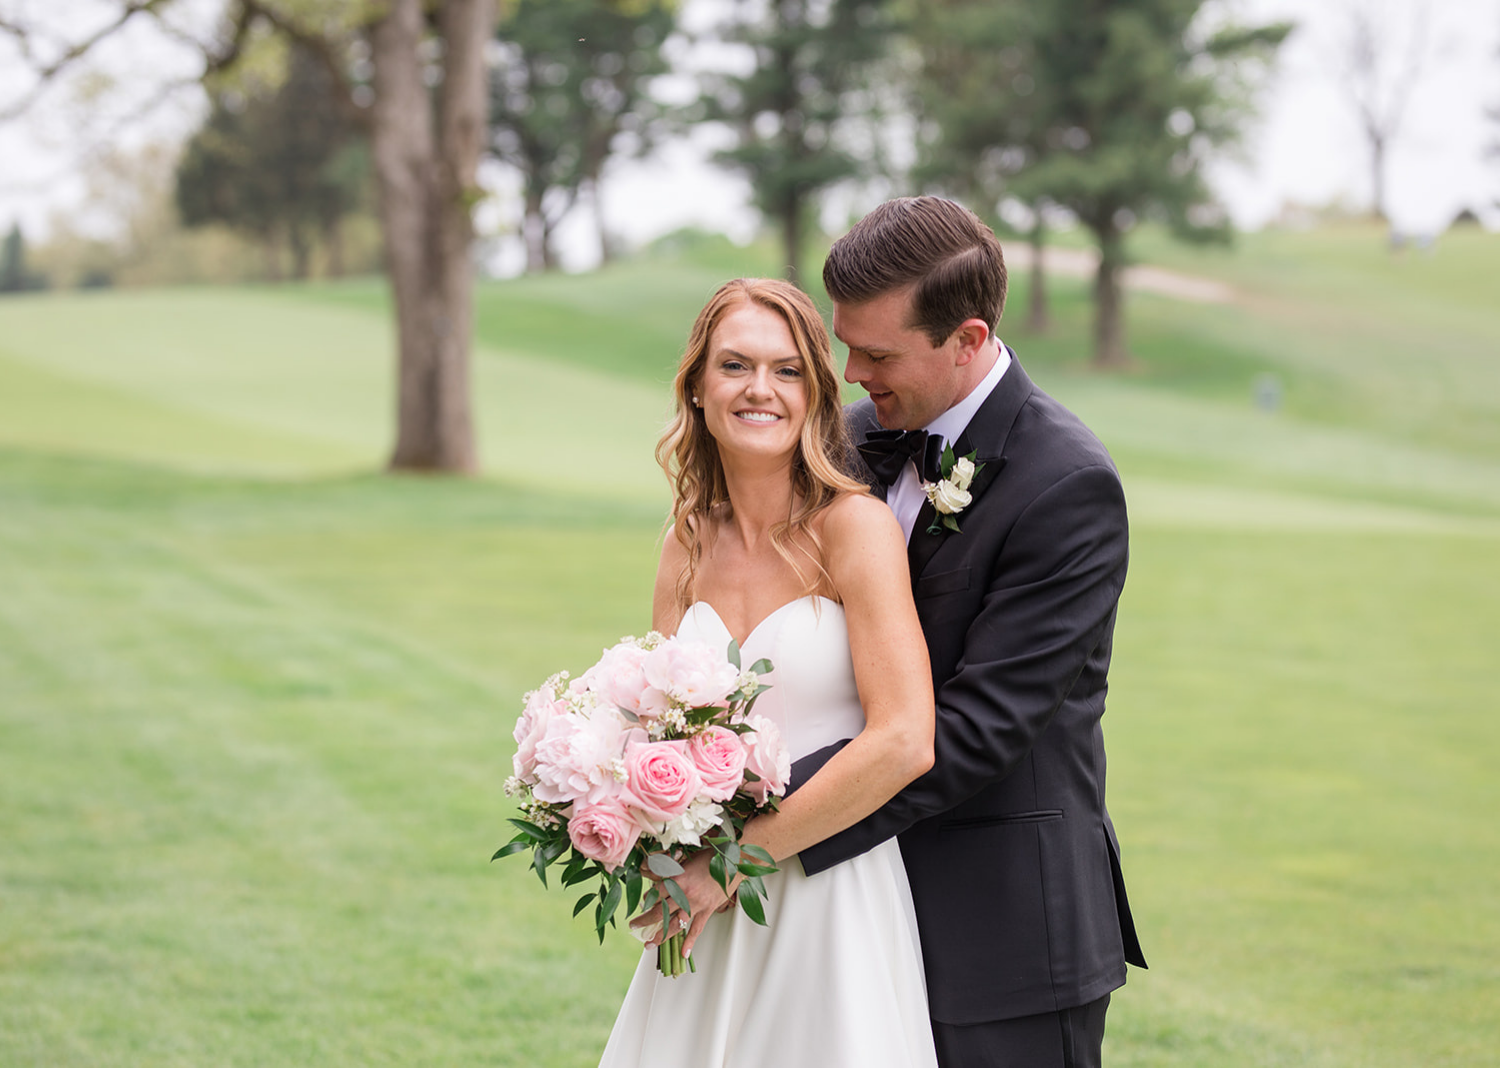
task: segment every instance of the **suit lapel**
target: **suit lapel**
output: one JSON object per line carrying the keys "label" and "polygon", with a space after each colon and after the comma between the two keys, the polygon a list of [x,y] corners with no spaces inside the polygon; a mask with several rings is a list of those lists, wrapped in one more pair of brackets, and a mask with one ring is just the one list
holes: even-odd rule
{"label": "suit lapel", "polygon": [[[955,456],[964,456],[976,451],[976,462],[982,464],[969,488],[973,503],[977,501],[1000,473],[1007,461],[1003,450],[1016,417],[1036,388],[1022,368],[1013,350],[1009,350],[1012,361],[1000,381],[954,444]],[[942,544],[949,538],[962,536],[942,527],[935,533],[927,533],[937,513],[929,500],[924,503],[916,519],[908,545],[908,560],[914,585]],[[961,529],[964,525],[966,510],[957,517]]]}

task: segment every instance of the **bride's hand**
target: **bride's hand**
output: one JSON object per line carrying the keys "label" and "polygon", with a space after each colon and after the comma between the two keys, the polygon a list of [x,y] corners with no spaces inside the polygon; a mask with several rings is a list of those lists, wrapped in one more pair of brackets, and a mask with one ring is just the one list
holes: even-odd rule
{"label": "bride's hand", "polygon": [[[705,848],[683,862],[684,872],[673,878],[690,904],[691,917],[684,943],[684,953],[690,953],[692,946],[713,913],[731,906],[740,876],[736,872],[728,895],[710,873],[709,866],[713,851]],[[659,907],[641,915],[630,923],[638,933],[654,928],[649,938],[642,938],[646,945],[655,946],[683,928],[683,912],[668,899],[671,910],[665,930],[659,924]]]}

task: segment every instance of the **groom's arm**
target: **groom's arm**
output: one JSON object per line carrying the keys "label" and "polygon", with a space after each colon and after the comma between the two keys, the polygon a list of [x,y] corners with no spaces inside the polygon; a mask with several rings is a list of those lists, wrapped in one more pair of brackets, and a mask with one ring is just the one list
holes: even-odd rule
{"label": "groom's arm", "polygon": [[[936,691],[935,766],[867,819],[799,853],[805,871],[811,875],[866,851],[923,819],[950,809],[1012,773],[1053,719],[1088,660],[1108,634],[1126,574],[1128,533],[1123,492],[1114,469],[1102,464],[1076,470],[1042,492],[1025,509],[1006,538],[1004,555],[985,594],[981,611],[969,627],[957,672]],[[807,756],[794,765],[793,782],[805,782],[843,743]]]}

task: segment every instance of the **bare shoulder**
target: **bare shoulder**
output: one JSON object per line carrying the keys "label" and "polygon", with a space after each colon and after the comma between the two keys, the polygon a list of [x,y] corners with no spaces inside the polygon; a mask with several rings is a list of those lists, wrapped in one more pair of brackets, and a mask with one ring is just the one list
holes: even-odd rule
{"label": "bare shoulder", "polygon": [[823,554],[830,577],[843,594],[864,584],[872,574],[881,576],[905,570],[906,548],[905,539],[894,515],[885,503],[872,496],[849,494],[841,497],[826,509],[822,527],[818,532],[823,544]]}

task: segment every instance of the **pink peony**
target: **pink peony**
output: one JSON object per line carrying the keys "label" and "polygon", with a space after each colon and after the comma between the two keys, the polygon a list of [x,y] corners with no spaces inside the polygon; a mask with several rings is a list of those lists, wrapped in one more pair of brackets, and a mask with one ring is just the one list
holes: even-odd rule
{"label": "pink peony", "polygon": [[577,805],[568,823],[570,840],[579,852],[612,870],[620,866],[628,856],[639,838],[640,828],[618,798],[607,798],[598,802]]}
{"label": "pink peony", "polygon": [[672,638],[664,642],[649,654],[643,664],[643,673],[649,685],[690,708],[723,703],[739,684],[739,671],[728,661],[723,653],[704,643],[682,641]]}
{"label": "pink peony", "polygon": [[666,707],[666,697],[647,681],[643,668],[650,653],[631,642],[623,642],[604,651],[603,656],[586,674],[589,685],[605,701],[639,717],[650,718]]}
{"label": "pink peony", "polygon": [[743,780],[743,774],[747,759],[746,746],[734,731],[718,726],[711,726],[688,741],[688,753],[702,781],[702,795],[714,801],[726,801],[734,795]]}
{"label": "pink peony", "polygon": [[569,712],[556,714],[536,745],[534,797],[542,801],[555,804],[565,804],[587,799],[593,801],[615,789],[614,764],[626,746],[629,727],[612,709],[598,708],[592,716]]}
{"label": "pink peony", "polygon": [[513,760],[514,774],[523,781],[529,783],[535,783],[536,747],[544,736],[553,718],[561,712],[561,707],[546,690],[539,690],[528,694],[522,715],[518,718],[513,734],[518,748]]}
{"label": "pink peony", "polygon": [[791,773],[791,765],[789,753],[775,722],[760,716],[752,716],[745,722],[754,730],[742,737],[748,748],[746,767],[761,780],[747,785],[747,789],[760,805],[764,803],[768,794],[783,795]]}
{"label": "pink peony", "polygon": [[638,742],[627,747],[624,760],[627,779],[620,799],[639,810],[645,819],[658,824],[682,815],[701,792],[701,780],[693,762],[686,752],[686,743],[679,741]]}

